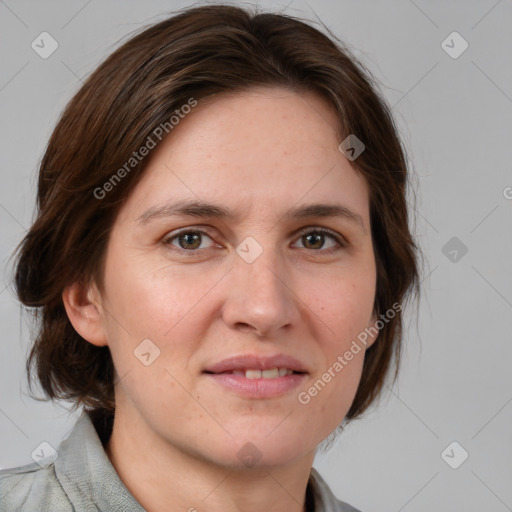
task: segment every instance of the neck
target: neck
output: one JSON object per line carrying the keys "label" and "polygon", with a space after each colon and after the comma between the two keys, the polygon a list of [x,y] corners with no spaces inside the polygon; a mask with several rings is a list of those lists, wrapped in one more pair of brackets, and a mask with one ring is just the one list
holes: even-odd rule
{"label": "neck", "polygon": [[112,434],[104,449],[123,483],[141,505],[149,512],[166,511],[171,503],[173,510],[196,512],[206,510],[213,512],[233,512],[243,510],[247,512],[279,512],[283,510],[290,512],[306,512],[306,489],[314,457],[314,450],[286,466],[272,467],[233,467],[219,465],[180,448],[150,431],[145,423],[132,417],[128,418],[117,409]]}

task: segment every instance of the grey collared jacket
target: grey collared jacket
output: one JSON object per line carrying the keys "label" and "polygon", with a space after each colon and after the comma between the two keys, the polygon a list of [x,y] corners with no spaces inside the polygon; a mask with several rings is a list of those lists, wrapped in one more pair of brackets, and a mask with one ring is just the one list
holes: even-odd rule
{"label": "grey collared jacket", "polygon": [[[88,414],[83,412],[68,437],[62,441],[57,450],[58,455],[49,461],[42,461],[15,468],[0,470],[0,512],[142,512],[146,511],[136,500],[120,479],[103,448],[100,438]],[[314,503],[314,512],[360,512],[336,498],[318,472],[312,468],[306,493],[310,502]],[[173,508],[171,504],[167,510],[173,512]]]}

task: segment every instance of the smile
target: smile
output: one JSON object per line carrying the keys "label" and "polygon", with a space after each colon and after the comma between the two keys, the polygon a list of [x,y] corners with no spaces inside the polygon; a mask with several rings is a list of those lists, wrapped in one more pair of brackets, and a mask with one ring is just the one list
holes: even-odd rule
{"label": "smile", "polygon": [[229,374],[243,376],[248,379],[258,379],[262,378],[267,379],[274,379],[280,377],[284,377],[291,374],[296,373],[293,370],[285,368],[271,368],[273,369],[261,370],[255,369],[235,370],[228,372],[223,372]]}

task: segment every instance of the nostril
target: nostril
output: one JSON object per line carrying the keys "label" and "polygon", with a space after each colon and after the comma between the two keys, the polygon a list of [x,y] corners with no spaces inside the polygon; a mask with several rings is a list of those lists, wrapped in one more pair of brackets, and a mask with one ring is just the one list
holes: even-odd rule
{"label": "nostril", "polygon": [[260,333],[259,333],[257,328],[254,327],[249,324],[241,322],[239,322],[236,324],[239,329],[246,333],[254,334],[258,336],[258,337],[262,337],[264,335]]}

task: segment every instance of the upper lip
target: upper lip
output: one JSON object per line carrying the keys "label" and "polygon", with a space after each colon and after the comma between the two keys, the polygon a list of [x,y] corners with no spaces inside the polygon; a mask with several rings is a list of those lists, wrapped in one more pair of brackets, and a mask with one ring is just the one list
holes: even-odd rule
{"label": "upper lip", "polygon": [[241,371],[251,369],[266,370],[276,368],[286,368],[297,372],[308,373],[305,367],[301,362],[294,358],[284,354],[280,354],[272,356],[242,355],[236,355],[225,359],[209,366],[203,371],[213,373],[220,373],[232,371]]}

